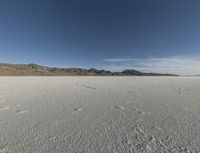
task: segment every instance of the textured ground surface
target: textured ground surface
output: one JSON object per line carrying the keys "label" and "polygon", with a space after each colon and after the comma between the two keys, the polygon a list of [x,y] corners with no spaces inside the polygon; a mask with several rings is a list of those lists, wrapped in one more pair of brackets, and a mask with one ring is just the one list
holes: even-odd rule
{"label": "textured ground surface", "polygon": [[200,78],[196,77],[0,77],[0,153],[138,153],[195,153],[200,152]]}

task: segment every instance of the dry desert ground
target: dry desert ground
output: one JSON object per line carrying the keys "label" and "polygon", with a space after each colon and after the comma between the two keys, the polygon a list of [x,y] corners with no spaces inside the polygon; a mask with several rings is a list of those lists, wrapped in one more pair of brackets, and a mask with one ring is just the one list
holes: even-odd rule
{"label": "dry desert ground", "polygon": [[200,153],[200,77],[0,77],[0,153]]}

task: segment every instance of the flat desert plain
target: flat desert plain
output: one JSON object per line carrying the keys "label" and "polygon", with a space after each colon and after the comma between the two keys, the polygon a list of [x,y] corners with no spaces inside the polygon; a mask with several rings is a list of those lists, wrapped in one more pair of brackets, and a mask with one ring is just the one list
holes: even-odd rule
{"label": "flat desert plain", "polygon": [[200,77],[0,77],[0,153],[200,153]]}

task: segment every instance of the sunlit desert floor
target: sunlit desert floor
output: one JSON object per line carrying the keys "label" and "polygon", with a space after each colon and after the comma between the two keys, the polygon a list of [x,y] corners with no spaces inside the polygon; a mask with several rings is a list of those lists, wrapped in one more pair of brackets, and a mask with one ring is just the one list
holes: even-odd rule
{"label": "sunlit desert floor", "polygon": [[144,153],[195,153],[200,152],[200,77],[0,77],[0,153]]}

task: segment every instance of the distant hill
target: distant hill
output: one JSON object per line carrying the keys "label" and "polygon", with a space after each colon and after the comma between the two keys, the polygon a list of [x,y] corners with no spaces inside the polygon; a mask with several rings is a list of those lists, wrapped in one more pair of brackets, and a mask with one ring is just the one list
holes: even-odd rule
{"label": "distant hill", "polygon": [[114,72],[103,70],[92,69],[72,68],[63,68],[51,67],[43,66],[35,64],[14,64],[0,63],[0,76],[175,76],[171,74],[167,74],[149,73],[143,73],[139,71],[133,70],[125,70],[121,72]]}

